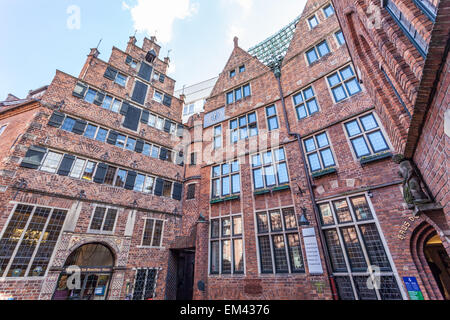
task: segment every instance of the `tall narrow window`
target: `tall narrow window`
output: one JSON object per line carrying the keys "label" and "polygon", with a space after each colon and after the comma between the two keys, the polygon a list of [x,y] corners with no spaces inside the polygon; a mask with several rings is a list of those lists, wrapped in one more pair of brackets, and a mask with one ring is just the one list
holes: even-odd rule
{"label": "tall narrow window", "polygon": [[341,46],[345,44],[345,39],[342,31],[340,30],[334,34],[336,35],[335,36],[337,41],[340,47]]}
{"label": "tall narrow window", "polygon": [[326,18],[327,18],[333,15],[334,13],[334,9],[332,5],[330,4],[329,4],[323,8],[323,11]]}
{"label": "tall narrow window", "polygon": [[312,137],[304,140],[305,150],[311,172],[313,172],[332,167],[336,165],[334,158],[333,153],[331,149],[329,140],[326,132],[319,134]]}
{"label": "tall narrow window", "polygon": [[267,118],[268,126],[269,131],[275,130],[279,128],[277,113],[275,104],[266,108],[266,114]]}
{"label": "tall narrow window", "polygon": [[214,149],[218,149],[222,147],[222,126],[220,125],[213,128],[214,132],[213,143]]}
{"label": "tall narrow window", "polygon": [[[396,277],[392,270],[391,265],[375,220],[375,215],[372,211],[364,194],[328,201],[318,204],[322,225],[322,229],[329,252],[332,268],[335,274],[340,298],[346,300],[352,300],[356,299],[363,300],[369,299],[382,300],[401,300],[402,296],[400,292]],[[368,268],[372,265],[378,267],[381,272],[381,287],[369,288],[367,282],[373,272]],[[375,277],[380,276],[375,273]]]}
{"label": "tall narrow window", "polygon": [[7,125],[4,125],[0,127],[0,137],[6,129]]}
{"label": "tall narrow window", "polygon": [[146,269],[138,269],[136,272],[136,276],[134,284],[133,296],[132,300],[146,300],[154,298],[157,278],[158,273],[158,269],[144,268]]}
{"label": "tall narrow window", "polygon": [[240,182],[240,166],[237,160],[230,163],[219,165],[212,167],[212,185],[211,198],[219,198],[223,196],[228,196],[240,193],[241,189]]}
{"label": "tall narrow window", "polygon": [[258,236],[258,243],[260,263],[260,273],[296,273],[305,271],[300,242],[300,237],[298,232],[297,221],[294,208],[286,208],[282,209],[277,209],[256,213],[256,229]]}
{"label": "tall narrow window", "polygon": [[102,207],[98,205],[95,209],[91,222],[90,229],[91,231],[104,232],[112,232],[114,229],[115,223],[117,216],[117,209]]}
{"label": "tall narrow window", "polygon": [[162,220],[150,219],[145,219],[145,223],[143,236],[142,241],[142,246],[153,247],[161,247],[162,241],[162,236],[164,223]]}
{"label": "tall narrow window", "polygon": [[210,228],[210,274],[240,274],[244,273],[244,253],[242,232],[243,228],[242,223],[242,215],[235,215],[211,219]]}

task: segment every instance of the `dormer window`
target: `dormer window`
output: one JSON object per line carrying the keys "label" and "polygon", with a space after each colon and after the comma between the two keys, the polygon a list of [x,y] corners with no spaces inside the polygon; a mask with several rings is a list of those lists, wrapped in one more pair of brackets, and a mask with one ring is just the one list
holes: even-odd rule
{"label": "dormer window", "polygon": [[319,23],[317,18],[315,15],[311,17],[308,20],[308,21],[310,28],[311,29],[315,28]]}
{"label": "dormer window", "polygon": [[245,70],[245,65],[243,65],[239,67],[239,73],[241,73],[245,72],[246,68]]}
{"label": "dormer window", "polygon": [[147,54],[145,58],[146,61],[150,63],[153,63],[156,57],[157,57],[156,53],[153,49],[151,50],[147,53]]}
{"label": "dormer window", "polygon": [[236,75],[236,71],[235,70],[231,70],[233,71],[230,71],[230,78],[232,78]]}

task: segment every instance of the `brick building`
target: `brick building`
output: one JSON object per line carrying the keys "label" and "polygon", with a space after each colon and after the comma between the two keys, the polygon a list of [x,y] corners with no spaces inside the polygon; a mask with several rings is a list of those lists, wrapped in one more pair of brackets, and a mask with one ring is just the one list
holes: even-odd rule
{"label": "brick building", "polygon": [[[357,17],[366,9],[336,4],[336,12],[330,0],[309,0],[303,12],[295,21],[248,51],[240,48],[238,40],[201,113],[193,115],[184,127],[182,123],[184,96],[174,96],[175,81],[166,75],[169,59],[160,60],[156,38],[145,39],[141,48],[131,36],[125,51],[114,47],[108,62],[101,60],[97,49],[92,49],[78,78],[58,71],[52,83],[21,100],[11,95],[0,107],[0,298],[26,299],[409,299],[409,289],[402,277],[416,278],[424,299],[443,299],[446,295],[446,252],[431,246],[449,247],[446,237],[448,214],[445,158],[447,150],[443,119],[448,103],[446,69],[435,62],[444,55],[442,35],[446,10],[438,10],[434,25],[425,21],[433,61],[410,60],[419,56],[410,46],[401,64],[396,53],[389,53],[394,59],[382,69],[374,67],[375,57],[387,55],[355,44],[355,30],[368,31],[342,21],[352,7]],[[435,79],[416,80],[406,77],[424,71],[424,65],[440,71],[429,114],[421,91]],[[431,255],[440,272],[441,286],[424,260]],[[391,37],[408,45],[396,32],[375,32],[377,41]],[[436,135],[441,154],[424,151]],[[415,159],[423,178],[412,170],[407,159]],[[382,80],[379,74],[398,74],[398,80]],[[397,27],[383,9],[383,23]],[[402,103],[395,99],[402,96],[413,99]],[[397,172],[412,175],[406,182]],[[397,45],[386,45],[386,50],[395,50]],[[373,60],[360,58],[361,51]],[[412,65],[403,73],[406,61]]]}

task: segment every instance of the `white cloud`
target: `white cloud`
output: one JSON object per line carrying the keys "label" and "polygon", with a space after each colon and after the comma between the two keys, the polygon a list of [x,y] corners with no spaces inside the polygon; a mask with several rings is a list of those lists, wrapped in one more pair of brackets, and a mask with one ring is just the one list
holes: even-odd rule
{"label": "white cloud", "polygon": [[[193,3],[189,0],[137,0],[137,4],[130,5],[125,2],[121,3],[123,8],[130,11],[134,24],[135,29],[141,32],[145,32],[149,35],[156,35],[159,42],[166,43],[171,41],[173,30],[173,25],[176,19],[183,20],[197,13],[198,11],[198,3]],[[238,0],[242,2],[246,0]]]}
{"label": "white cloud", "polygon": [[174,62],[170,62],[167,72],[167,74],[172,75],[174,75],[176,71],[176,66]]}

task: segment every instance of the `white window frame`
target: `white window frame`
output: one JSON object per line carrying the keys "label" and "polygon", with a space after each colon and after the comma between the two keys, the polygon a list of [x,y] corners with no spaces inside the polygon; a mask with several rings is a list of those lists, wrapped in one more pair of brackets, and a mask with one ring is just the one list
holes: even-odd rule
{"label": "white window frame", "polygon": [[[290,185],[291,181],[291,178],[287,156],[286,148],[284,145],[279,147],[275,148],[257,152],[250,154],[249,158],[250,170],[253,191],[257,191],[264,190],[270,188],[274,188],[286,185]],[[277,165],[281,163],[285,163],[288,177],[288,182],[280,184],[278,174]],[[276,183],[275,185],[267,186],[265,171],[264,167],[268,167],[272,166]],[[256,189],[255,185],[255,181],[253,172],[258,169],[262,169],[262,178],[264,186],[261,188]],[[264,165],[263,153],[272,152],[272,160],[271,164]],[[275,158],[275,151],[279,151],[280,149],[284,150],[285,159],[280,161]],[[253,156],[259,155],[261,163],[259,166],[253,167]]]}
{"label": "white window frame", "polygon": [[[241,168],[241,164],[238,158],[230,161],[219,164],[211,165],[211,182],[210,199],[218,199],[226,197],[230,197],[236,195],[240,195],[242,192],[242,185]],[[222,179],[228,177],[230,186],[229,194],[223,196],[223,187],[222,189],[223,184]],[[232,177],[236,175],[240,176],[239,177],[240,187],[239,186],[240,191],[233,193],[233,182]],[[215,197],[213,194],[213,184],[215,180],[220,180],[220,185],[219,196]],[[229,174],[222,174],[222,165],[229,165]],[[232,163],[237,162],[239,167],[239,170],[235,172],[232,171]],[[220,167],[220,176],[214,176],[214,167]]]}
{"label": "white window frame", "polygon": [[[136,247],[140,248],[161,249],[164,249],[164,235],[166,220],[149,217],[143,217],[142,219],[144,223],[143,226],[140,244],[140,245]],[[143,244],[145,231],[146,226],[148,222],[148,220],[153,220],[153,224],[151,234],[151,244],[150,246],[146,245]],[[161,237],[160,242],[160,246],[153,246],[156,221],[158,221],[162,222]]]}
{"label": "white window frame", "polygon": [[0,128],[0,136],[4,133],[8,125],[9,124],[4,124],[6,125],[1,125]]}
{"label": "white window frame", "polygon": [[[329,92],[332,98],[334,104],[342,103],[342,102],[347,100],[355,96],[364,91],[364,87],[360,82],[359,84],[358,78],[355,67],[352,63],[349,63],[335,70],[324,76]],[[355,79],[360,88],[360,91],[352,95],[350,95],[348,90],[344,82],[348,82],[353,79]],[[332,89],[337,88],[335,87],[342,86],[347,96],[347,97],[339,101],[337,101]],[[339,72],[346,68],[350,66],[353,72],[353,76],[351,78],[344,80],[343,81]],[[336,73],[337,73],[341,81],[337,84],[333,86],[330,85],[328,78],[335,74]]]}

